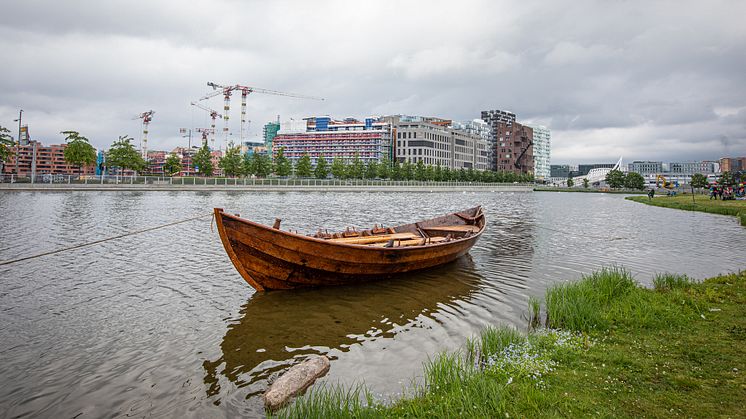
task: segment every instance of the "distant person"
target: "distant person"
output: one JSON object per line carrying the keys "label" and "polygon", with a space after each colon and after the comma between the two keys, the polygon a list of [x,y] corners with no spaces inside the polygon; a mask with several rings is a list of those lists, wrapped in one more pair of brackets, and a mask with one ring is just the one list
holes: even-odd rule
{"label": "distant person", "polygon": [[650,200],[654,197],[655,192],[654,189],[651,188],[648,192],[648,194],[647,194]]}

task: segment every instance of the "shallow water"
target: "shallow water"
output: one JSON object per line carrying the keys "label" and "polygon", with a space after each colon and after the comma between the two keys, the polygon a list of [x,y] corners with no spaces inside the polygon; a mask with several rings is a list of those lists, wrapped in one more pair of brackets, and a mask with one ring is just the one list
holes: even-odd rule
{"label": "shallow water", "polygon": [[381,398],[395,397],[422,373],[422,362],[439,351],[459,348],[468,337],[490,324],[511,324],[523,328],[528,296],[542,296],[547,286],[614,263],[628,268],[642,284],[649,284],[655,272],[686,273],[698,278],[746,268],[746,259],[737,244],[746,242],[746,230],[732,217],[657,208],[630,202],[617,195],[552,193],[329,193],[74,192],[54,193],[13,192],[0,194],[0,260],[11,259],[208,213],[216,206],[266,224],[281,216],[284,227],[311,233],[320,225],[339,230],[349,225],[400,224],[483,204],[489,227],[468,256],[446,266],[392,281],[364,285],[257,294],[236,273],[207,217],[171,227],[0,267],[0,411],[4,417],[70,417],[159,416],[223,417],[262,415],[260,394],[279,372],[310,354],[327,354],[333,360],[329,375],[321,381],[348,384],[363,382]]}

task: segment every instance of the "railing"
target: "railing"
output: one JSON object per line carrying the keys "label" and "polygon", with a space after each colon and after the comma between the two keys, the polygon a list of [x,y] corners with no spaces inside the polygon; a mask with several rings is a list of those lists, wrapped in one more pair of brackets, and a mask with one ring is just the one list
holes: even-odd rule
{"label": "railing", "polygon": [[16,184],[55,185],[144,185],[193,186],[233,186],[237,187],[246,186],[291,187],[299,186],[312,188],[317,187],[431,187],[442,188],[465,187],[498,187],[519,186],[532,187],[533,183],[495,183],[460,181],[400,181],[373,179],[348,179],[282,178],[228,177],[175,177],[153,176],[81,175],[39,174],[33,179],[29,176],[20,176],[13,174],[0,175],[0,183]]}

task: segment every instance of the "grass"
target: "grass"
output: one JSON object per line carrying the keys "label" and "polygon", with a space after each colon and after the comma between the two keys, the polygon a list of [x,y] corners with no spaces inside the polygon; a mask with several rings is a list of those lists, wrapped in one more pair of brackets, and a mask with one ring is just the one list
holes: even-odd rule
{"label": "grass", "polygon": [[[661,274],[654,277],[654,289],[641,288],[623,268],[608,268],[584,277],[579,281],[555,285],[546,292],[546,328],[536,328],[525,334],[506,327],[491,327],[469,340],[461,351],[439,354],[425,365],[423,382],[406,398],[392,402],[376,400],[362,388],[323,387],[314,389],[277,414],[281,417],[589,417],[738,417],[743,415],[743,404],[746,394],[746,272],[721,276],[700,282],[683,275]],[[529,323],[536,310],[537,301],[529,302]]]}
{"label": "grass", "polygon": [[532,190],[542,192],[565,192],[588,193],[596,193],[619,194],[644,194],[648,193],[642,190],[630,189],[624,189],[612,190],[607,188],[603,189],[599,189],[594,187],[584,188],[582,186],[574,186],[570,188],[564,187],[536,187]]}
{"label": "grass", "polygon": [[691,211],[697,211],[725,215],[735,216],[739,219],[742,226],[746,226],[746,200],[729,200],[725,201],[719,200],[710,200],[707,195],[695,195],[693,203],[692,195],[664,196],[653,198],[652,200],[646,197],[625,197],[629,200],[650,205],[669,208]]}

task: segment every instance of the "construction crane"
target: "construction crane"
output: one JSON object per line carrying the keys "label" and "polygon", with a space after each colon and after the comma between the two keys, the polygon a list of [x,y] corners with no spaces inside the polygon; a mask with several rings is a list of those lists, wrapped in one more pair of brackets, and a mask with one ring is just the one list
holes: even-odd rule
{"label": "construction crane", "polygon": [[213,146],[214,144],[214,139],[215,129],[213,124],[213,128],[197,128],[196,131],[200,133],[201,133],[202,137],[203,145],[207,144],[208,134],[212,137]]}
{"label": "construction crane", "polygon": [[249,86],[237,85],[239,84],[229,86],[221,85],[208,81],[207,85],[213,88],[213,92],[208,93],[203,97],[199,99],[201,101],[223,94],[224,98],[224,112],[223,116],[224,122],[224,126],[223,131],[225,138],[224,142],[227,142],[228,132],[228,125],[230,106],[230,99],[233,91],[241,91],[241,101],[240,140],[243,143],[244,128],[246,123],[246,106],[247,96],[251,93],[258,93],[289,97],[317,100],[324,100],[323,98],[271,90]]}
{"label": "construction crane", "polygon": [[[217,118],[227,118],[223,115],[220,114],[216,111],[212,109],[200,104],[197,102],[191,102],[191,105],[195,106],[199,108],[208,112],[212,120],[211,125],[211,132],[209,132],[210,136],[211,140],[211,147],[214,148],[215,139],[216,123]],[[203,135],[203,139],[206,143],[206,136],[208,132],[200,131]],[[205,128],[201,130],[206,130]]]}
{"label": "construction crane", "polygon": [[141,149],[143,158],[147,160],[147,143],[148,127],[153,115],[156,111],[150,110],[137,115],[132,120],[142,119],[143,133],[141,141]]}

